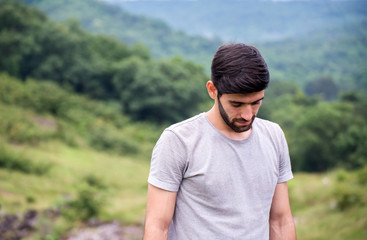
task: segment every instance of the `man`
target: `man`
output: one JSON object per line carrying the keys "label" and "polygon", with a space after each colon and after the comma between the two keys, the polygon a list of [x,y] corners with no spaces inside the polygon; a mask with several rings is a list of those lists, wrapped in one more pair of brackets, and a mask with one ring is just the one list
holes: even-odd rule
{"label": "man", "polygon": [[207,112],[171,126],[163,132],[153,151],[149,179],[144,240],[159,240],[163,239],[178,240],[250,239],[255,240],[272,239],[296,239],[295,228],[290,209],[286,181],[293,179],[287,145],[283,132],[277,124],[257,118],[256,115],[264,98],[264,92],[269,82],[269,74],[266,63],[256,48],[243,44],[230,44],[219,47],[212,61],[212,80],[207,82],[207,90],[214,103],[213,107]]}

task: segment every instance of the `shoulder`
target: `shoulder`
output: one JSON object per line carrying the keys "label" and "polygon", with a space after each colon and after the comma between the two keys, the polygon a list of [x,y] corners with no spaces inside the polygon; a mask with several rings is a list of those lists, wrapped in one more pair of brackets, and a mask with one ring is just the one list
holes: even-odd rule
{"label": "shoulder", "polygon": [[285,153],[286,152],[288,152],[288,148],[285,135],[283,131],[280,126],[276,123],[272,122],[268,120],[260,119],[256,119],[254,123],[254,129],[256,128],[257,137],[258,135],[262,140],[264,144],[264,139],[267,139],[269,144],[270,142],[277,150],[279,154],[279,156]]}
{"label": "shoulder", "polygon": [[160,141],[165,143],[173,141],[178,142],[183,145],[187,148],[203,136],[205,131],[206,127],[205,128],[206,120],[205,113],[202,113],[181,122],[172,125],[165,129],[160,137]]}
{"label": "shoulder", "polygon": [[257,118],[256,118],[253,126],[256,130],[258,134],[263,137],[267,137],[278,143],[282,141],[283,138],[285,138],[284,133],[280,126],[276,123],[268,120]]}
{"label": "shoulder", "polygon": [[165,129],[165,131],[169,131],[179,136],[191,134],[201,128],[205,122],[205,113],[202,113],[197,115],[178,123],[172,125]]}
{"label": "shoulder", "polygon": [[276,123],[271,121],[259,118],[256,118],[254,122],[254,127],[258,128],[258,129],[263,131],[280,132],[278,131],[282,132],[282,130],[280,126]]}

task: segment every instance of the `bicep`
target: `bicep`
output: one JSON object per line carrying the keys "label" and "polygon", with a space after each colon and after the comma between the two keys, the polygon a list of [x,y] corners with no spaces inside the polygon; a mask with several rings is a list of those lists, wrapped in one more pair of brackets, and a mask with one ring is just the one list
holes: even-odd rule
{"label": "bicep", "polygon": [[285,216],[291,216],[291,211],[289,202],[288,191],[287,182],[282,182],[284,183],[278,183],[275,189],[270,212],[270,220],[274,219],[275,220],[281,218]]}
{"label": "bicep", "polygon": [[175,207],[177,192],[173,192],[161,189],[150,184],[148,186],[148,191],[146,211],[146,231],[158,230],[167,231],[170,223],[172,219]]}

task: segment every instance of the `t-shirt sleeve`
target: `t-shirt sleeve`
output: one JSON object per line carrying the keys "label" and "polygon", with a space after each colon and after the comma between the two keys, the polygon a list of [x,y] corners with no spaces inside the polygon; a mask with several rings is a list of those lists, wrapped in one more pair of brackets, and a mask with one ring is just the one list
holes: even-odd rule
{"label": "t-shirt sleeve", "polygon": [[153,150],[152,154],[150,170],[148,181],[151,184],[157,187],[165,190],[177,192],[183,178],[183,173],[185,168],[186,156],[186,150],[184,145],[178,137],[170,130],[165,130],[162,134],[156,144]]}
{"label": "t-shirt sleeve", "polygon": [[291,165],[289,151],[287,142],[283,131],[280,128],[280,144],[279,163],[279,172],[278,183],[286,182],[287,181],[293,178],[293,174],[291,169]]}

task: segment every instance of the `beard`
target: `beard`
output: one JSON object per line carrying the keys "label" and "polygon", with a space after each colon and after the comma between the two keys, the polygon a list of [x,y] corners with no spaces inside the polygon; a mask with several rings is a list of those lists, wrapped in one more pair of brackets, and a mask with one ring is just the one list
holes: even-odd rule
{"label": "beard", "polygon": [[236,125],[236,122],[248,122],[248,120],[242,118],[238,118],[230,119],[227,113],[224,109],[218,97],[218,101],[219,111],[221,116],[225,123],[234,131],[238,133],[246,132],[247,131],[251,129],[252,127],[253,122],[256,116],[257,115],[253,115],[253,116],[251,119],[249,124],[247,125]]}

